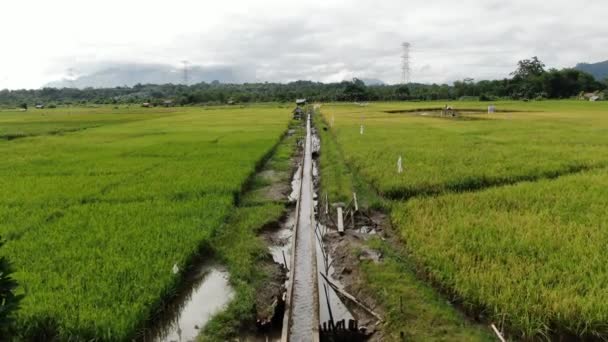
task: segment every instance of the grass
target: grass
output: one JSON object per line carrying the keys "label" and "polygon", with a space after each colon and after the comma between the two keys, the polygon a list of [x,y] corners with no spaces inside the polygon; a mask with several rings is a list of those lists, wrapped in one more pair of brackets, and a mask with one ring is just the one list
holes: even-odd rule
{"label": "grass", "polygon": [[[608,116],[608,104],[573,101],[545,101],[541,102],[496,102],[498,109],[519,110],[513,113],[477,114],[472,116],[475,120],[457,120],[404,113],[386,113],[390,110],[441,107],[444,103],[380,103],[363,107],[351,105],[332,105],[323,107],[324,120],[335,123],[330,131],[354,176],[369,184],[386,199],[393,223],[404,245],[406,258],[394,260],[394,273],[408,274],[408,269],[414,269],[459,302],[469,312],[495,322],[504,322],[508,333],[517,338],[531,339],[542,338],[606,338],[608,334],[607,294],[604,250],[607,242],[605,213],[608,158]],[[368,270],[370,287],[380,288],[393,286],[390,278],[374,277]],[[456,108],[483,108],[487,103],[455,103]],[[404,173],[397,173],[396,161],[399,155],[404,157]],[[364,135],[359,134],[359,126],[364,123]]]}
{"label": "grass", "polygon": [[401,339],[401,332],[407,341],[495,341],[490,332],[474,322],[470,321],[436,292],[416,276],[415,266],[404,257],[406,251],[396,250],[394,246],[379,239],[374,239],[368,243],[369,246],[381,252],[383,256],[382,263],[367,261],[361,262],[361,269],[364,276],[362,283],[385,310],[385,318],[386,339],[396,341]]}
{"label": "grass", "polygon": [[[50,110],[43,119],[35,117],[38,113],[0,113],[0,122],[13,121],[4,133],[25,132],[25,138],[0,140],[3,162],[0,166],[0,233],[7,241],[1,252],[13,262],[16,271],[15,276],[26,296],[17,317],[18,338],[29,339],[87,340],[114,341],[131,339],[170,295],[182,278],[170,272],[174,263],[183,269],[196,254],[213,239],[234,208],[256,167],[278,142],[287,127],[289,114],[287,110],[269,106],[254,106],[246,108],[227,108],[215,110],[196,108],[162,109],[132,109],[122,113],[109,107],[92,109]],[[89,128],[61,134],[51,134],[58,129],[72,130],[75,126]]]}

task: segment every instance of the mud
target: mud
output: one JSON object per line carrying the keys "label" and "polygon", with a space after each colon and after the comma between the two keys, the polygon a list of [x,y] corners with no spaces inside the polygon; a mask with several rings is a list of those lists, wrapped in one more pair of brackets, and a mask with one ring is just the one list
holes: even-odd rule
{"label": "mud", "polygon": [[281,329],[277,329],[280,325],[284,310],[284,298],[286,275],[285,269],[281,264],[274,261],[270,254],[258,267],[261,271],[270,276],[264,285],[256,291],[255,305],[256,317],[256,323],[257,333],[262,336],[265,336],[273,333]]}
{"label": "mud", "polygon": [[[363,303],[382,317],[384,316],[382,309],[378,307],[372,296],[366,292],[365,285],[362,281],[363,278],[359,268],[360,263],[365,260],[371,260],[378,263],[382,262],[382,256],[379,252],[369,248],[365,244],[365,240],[369,238],[369,234],[364,234],[351,230],[346,230],[345,234],[341,235],[336,231],[330,229],[325,238],[327,253],[331,256],[333,261],[332,265],[331,278],[336,280],[340,287]],[[359,323],[359,327],[364,330],[368,341],[383,341],[383,336],[380,325],[377,319],[359,306],[347,300],[345,302],[347,306]]]}

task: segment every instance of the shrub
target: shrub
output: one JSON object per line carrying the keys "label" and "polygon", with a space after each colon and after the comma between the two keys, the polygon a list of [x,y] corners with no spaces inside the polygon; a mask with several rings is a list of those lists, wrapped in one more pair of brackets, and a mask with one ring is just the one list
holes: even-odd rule
{"label": "shrub", "polygon": [[[11,276],[12,272],[12,268],[7,258],[3,256],[4,257],[0,257],[0,336],[5,336],[9,334],[15,311],[17,310],[22,296],[14,294],[17,287],[17,283]],[[0,247],[4,244],[0,241]]]}

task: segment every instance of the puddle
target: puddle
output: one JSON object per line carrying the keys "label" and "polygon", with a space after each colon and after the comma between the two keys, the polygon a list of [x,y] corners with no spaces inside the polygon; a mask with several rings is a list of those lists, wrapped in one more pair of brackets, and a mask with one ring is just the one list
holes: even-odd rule
{"label": "puddle", "polygon": [[288,197],[289,202],[294,204],[297,200],[299,196],[301,180],[302,170],[302,166],[300,163],[297,170],[294,174],[291,184],[291,188],[292,190],[289,196]]}
{"label": "puddle", "polygon": [[275,262],[285,267],[289,267],[291,260],[290,261],[291,251],[291,238],[293,234],[293,229],[295,225],[296,216],[295,209],[290,211],[285,221],[281,224],[280,229],[273,232],[270,236],[271,243],[268,248]]}
{"label": "puddle", "polygon": [[225,308],[235,294],[229,283],[229,273],[219,265],[213,264],[205,264],[195,271],[187,281],[192,285],[190,291],[179,296],[173,301],[165,311],[165,315],[157,322],[157,327],[143,341],[168,342],[178,342],[195,341],[201,330],[214,314]]}

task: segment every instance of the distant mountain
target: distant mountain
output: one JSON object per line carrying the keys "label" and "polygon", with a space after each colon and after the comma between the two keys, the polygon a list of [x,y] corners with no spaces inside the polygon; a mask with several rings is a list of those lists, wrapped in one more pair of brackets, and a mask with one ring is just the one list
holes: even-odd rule
{"label": "distant mountain", "polygon": [[376,85],[383,85],[385,84],[382,80],[370,78],[362,78],[361,81],[363,81],[367,86]]}
{"label": "distant mountain", "polygon": [[607,61],[596,63],[580,63],[576,65],[575,69],[589,73],[593,75],[598,81],[602,81],[608,77],[608,59]]}
{"label": "distant mountain", "polygon": [[[90,74],[81,76],[73,80],[64,79],[48,83],[44,86],[59,88],[69,87],[84,88],[88,87],[99,88],[104,88],[122,86],[132,86],[139,83],[144,84],[165,84],[169,83],[178,84],[184,83],[184,72],[182,68],[161,64],[147,64],[117,63]],[[188,68],[188,83],[191,84],[203,82],[211,82],[216,80],[222,83],[240,83],[253,80],[255,76],[237,68],[226,66],[203,67],[201,66],[192,66]]]}

